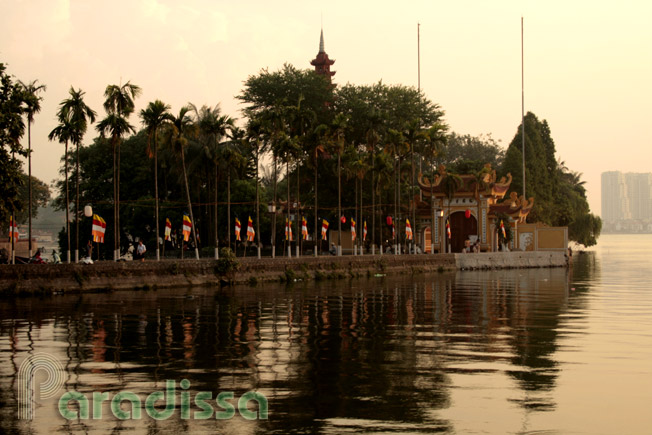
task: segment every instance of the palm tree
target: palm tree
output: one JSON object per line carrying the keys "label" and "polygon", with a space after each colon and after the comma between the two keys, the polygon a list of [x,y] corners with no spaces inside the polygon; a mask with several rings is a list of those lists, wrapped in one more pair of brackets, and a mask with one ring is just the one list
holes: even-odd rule
{"label": "palm tree", "polygon": [[446,124],[436,123],[427,130],[425,143],[423,143],[422,152],[422,157],[427,158],[429,157],[431,161],[432,173],[432,179],[430,184],[431,190],[430,194],[431,202],[431,254],[435,254],[434,245],[435,218],[436,220],[434,204],[434,185],[435,169],[437,161],[444,155],[444,148],[447,139],[446,132],[447,128]]}
{"label": "palm tree", "polygon": [[69,264],[71,261],[70,245],[71,247],[70,238],[69,215],[69,190],[68,167],[68,142],[76,140],[75,135],[78,134],[78,130],[73,126],[69,117],[64,117],[60,109],[58,115],[59,125],[50,132],[48,136],[50,141],[57,139],[61,143],[65,144],[64,164],[65,186],[66,233],[67,235],[67,251],[66,260]]}
{"label": "palm tree", "polygon": [[91,109],[83,100],[85,93],[81,89],[76,90],[71,86],[69,91],[70,97],[61,103],[60,110],[65,118],[69,118],[73,126],[77,130],[73,142],[76,147],[76,198],[75,215],[76,227],[75,262],[79,261],[79,195],[80,174],[79,159],[79,147],[88,127],[88,123],[95,123],[96,112]]}
{"label": "palm tree", "polygon": [[129,82],[121,86],[115,85],[108,85],[104,93],[105,99],[104,106],[107,116],[95,127],[103,137],[108,134],[111,136],[111,142],[113,153],[113,173],[114,195],[114,260],[118,259],[120,255],[119,204],[120,168],[120,145],[122,136],[130,132],[135,133],[135,128],[128,123],[128,118],[134,110],[135,106],[133,100],[142,93],[140,87]]}
{"label": "palm tree", "polygon": [[344,149],[345,143],[345,134],[348,127],[348,118],[342,114],[338,114],[333,121],[333,130],[335,139],[334,144],[334,149],[337,153],[337,159],[338,157],[337,166],[338,188],[338,240],[337,255],[341,257],[341,226],[342,222],[341,193],[341,155]]}
{"label": "palm tree", "polygon": [[37,95],[40,91],[46,91],[46,85],[37,85],[38,80],[34,80],[26,84],[21,81],[18,82],[24,89],[26,93],[26,103],[25,113],[27,114],[28,124],[28,199],[29,203],[28,218],[29,257],[32,256],[32,192],[31,167],[31,125],[34,121],[34,115],[40,112],[42,98]]}
{"label": "palm tree", "polygon": [[231,247],[230,241],[231,239],[231,178],[234,170],[239,167],[243,166],[246,162],[242,150],[243,145],[246,140],[246,131],[236,126],[231,123],[228,133],[230,140],[221,142],[219,150],[219,156],[225,166],[227,177],[227,216],[228,246]]}
{"label": "palm tree", "polygon": [[312,158],[312,163],[314,167],[314,243],[315,241],[314,255],[318,257],[319,247],[322,245],[319,237],[319,228],[320,228],[318,216],[318,179],[319,159],[320,155],[324,154],[330,143],[330,127],[324,124],[320,124],[313,130],[314,144],[310,153]]}
{"label": "palm tree", "polygon": [[260,153],[265,151],[264,130],[264,125],[260,118],[253,118],[247,126],[247,135],[249,140],[254,147],[254,151],[256,170],[256,221],[257,229],[256,227],[257,245],[257,257],[261,258],[260,227],[260,217],[259,186],[260,182],[259,177],[259,161]]}
{"label": "palm tree", "polygon": [[[375,151],[380,139],[380,135],[375,125],[370,126],[365,133],[366,147],[370,155],[372,176],[371,179],[371,186],[372,208],[371,214],[372,218],[371,233],[372,237],[371,238],[372,254],[375,254],[376,235],[375,233],[376,211],[375,200],[376,200],[375,177]],[[382,251],[382,240],[381,242],[381,253]]]}
{"label": "palm tree", "polygon": [[202,147],[204,151],[204,155],[209,158],[213,164],[214,170],[214,226],[215,248],[215,259],[219,258],[218,216],[218,188],[220,155],[220,150],[222,139],[226,137],[230,128],[234,126],[234,120],[226,115],[221,115],[221,109],[219,103],[213,107],[203,106],[198,110],[196,106],[192,105],[190,106],[195,113],[198,132],[202,140]]}
{"label": "palm tree", "polygon": [[[412,223],[416,228],[416,202],[414,198],[415,192],[415,169],[414,150],[419,145],[427,138],[427,134],[420,126],[420,121],[416,119],[406,123],[403,130],[405,141],[410,151],[411,166],[410,199],[409,207],[411,208],[411,213],[407,212],[411,215]],[[411,245],[414,245],[414,240]]]}
{"label": "palm tree", "polygon": [[160,99],[149,103],[146,109],[141,110],[140,115],[143,124],[145,125],[148,136],[148,155],[152,157],[152,144],[153,146],[155,189],[155,210],[156,232],[156,260],[160,261],[159,238],[160,234],[159,225],[159,205],[158,182],[158,132],[164,124],[171,121],[172,117],[170,111],[170,106],[164,103]]}
{"label": "palm tree", "polygon": [[169,140],[170,144],[174,150],[181,158],[182,168],[188,208],[192,225],[191,228],[195,245],[195,257],[199,260],[199,254],[196,230],[196,224],[193,213],[187,174],[185,159],[185,148],[188,144],[188,140],[187,136],[191,136],[194,132],[195,126],[192,119],[188,113],[192,110],[189,106],[185,106],[180,109],[178,116],[171,118]]}

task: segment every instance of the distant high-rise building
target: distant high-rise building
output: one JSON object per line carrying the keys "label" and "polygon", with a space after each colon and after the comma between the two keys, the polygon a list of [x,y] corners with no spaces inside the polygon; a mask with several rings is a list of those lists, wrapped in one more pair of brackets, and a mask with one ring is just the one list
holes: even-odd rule
{"label": "distant high-rise building", "polygon": [[603,221],[608,222],[613,222],[631,218],[628,200],[627,187],[624,175],[618,171],[602,172],[601,179],[601,216]]}
{"label": "distant high-rise building", "polygon": [[602,213],[601,214],[602,218],[605,223],[613,223],[619,221],[632,219],[635,220],[648,220],[652,219],[652,173],[622,173],[618,171],[602,172],[601,181]]}
{"label": "distant high-rise building", "polygon": [[630,214],[632,219],[649,219],[652,206],[652,173],[625,173],[625,180],[627,188],[627,195]]}

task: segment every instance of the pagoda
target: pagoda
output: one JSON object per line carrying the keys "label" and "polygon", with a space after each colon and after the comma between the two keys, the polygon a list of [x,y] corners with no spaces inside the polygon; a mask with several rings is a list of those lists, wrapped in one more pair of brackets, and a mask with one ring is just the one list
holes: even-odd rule
{"label": "pagoda", "polygon": [[315,68],[315,73],[326,76],[330,82],[333,75],[335,75],[335,71],[331,71],[330,68],[336,61],[329,59],[328,54],[325,52],[324,45],[323,28],[320,35],[319,51],[315,59],[310,62]]}
{"label": "pagoda", "polygon": [[[488,164],[478,176],[470,174],[458,175],[449,175],[442,164],[431,182],[420,174],[418,182],[424,200],[420,202],[418,194],[414,199],[417,209],[417,228],[424,233],[424,252],[430,252],[432,246],[436,252],[461,252],[467,239],[471,239],[472,243],[477,240],[480,244],[482,251],[495,251],[497,247],[497,228],[489,223],[504,215],[507,219],[504,225],[509,225],[516,231],[519,224],[523,225],[534,204],[533,198],[519,198],[515,192],[504,198],[510,187],[512,179],[511,173],[497,180],[496,171]],[[447,194],[444,180],[448,177],[454,177],[456,186],[450,200]],[[432,215],[436,215],[434,219],[434,237],[431,236]]]}

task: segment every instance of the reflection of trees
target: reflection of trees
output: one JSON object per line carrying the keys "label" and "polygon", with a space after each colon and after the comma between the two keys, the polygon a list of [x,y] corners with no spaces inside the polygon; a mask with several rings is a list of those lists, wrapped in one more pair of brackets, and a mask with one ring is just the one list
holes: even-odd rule
{"label": "reflection of trees", "polygon": [[[0,303],[0,312],[31,321],[36,330],[53,319],[54,341],[64,342],[68,371],[79,391],[107,390],[107,383],[117,390],[131,388],[146,395],[142,388],[160,389],[166,379],[189,379],[192,391],[234,391],[236,397],[253,388],[270,398],[270,421],[256,423],[262,430],[312,432],[332,429],[331,424],[362,424],[368,431],[377,422],[411,424],[413,428],[433,430],[454,430],[452,423],[437,416],[439,412],[451,406],[451,391],[455,387],[453,374],[487,374],[487,364],[495,363],[511,376],[528,398],[523,406],[555,406],[544,393],[553,389],[557,375],[555,358],[561,315],[573,304],[582,303],[578,292],[568,298],[566,269],[534,270],[475,272],[379,280],[298,284],[293,287],[260,286],[256,288],[226,290],[194,289],[187,296],[173,290],[153,292],[125,292],[54,298],[44,305],[26,299]],[[190,430],[206,423],[189,421],[155,422],[142,422],[151,433],[177,426],[179,430]],[[0,323],[0,338],[15,333],[4,323]],[[1,382],[0,400],[7,403],[7,382]],[[584,274],[576,263],[572,274]],[[14,376],[7,367],[1,374]]]}

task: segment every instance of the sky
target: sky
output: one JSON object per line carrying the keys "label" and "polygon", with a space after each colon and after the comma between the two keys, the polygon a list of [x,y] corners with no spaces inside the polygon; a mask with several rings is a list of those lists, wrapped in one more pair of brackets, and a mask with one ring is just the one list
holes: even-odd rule
{"label": "sky", "polygon": [[[300,68],[312,68],[309,63],[318,52],[320,30],[323,24],[325,50],[334,61],[334,83],[362,85],[382,81],[387,84],[418,85],[417,24],[420,28],[421,88],[429,99],[442,107],[451,130],[461,134],[490,134],[506,148],[516,133],[521,120],[521,16],[524,23],[524,71],[525,109],[548,121],[559,159],[571,170],[583,173],[592,212],[600,214],[600,174],[605,171],[652,172],[652,108],[652,25],[652,2],[627,0],[617,2],[573,0],[523,1],[373,1],[149,0],[0,0],[0,60],[16,78],[26,82],[36,79],[48,88],[32,129],[32,174],[48,183],[57,178],[63,146],[46,138],[56,124],[56,110],[72,86],[85,92],[85,101],[103,118],[103,92],[108,84],[135,83],[144,89],[136,103],[136,113],[157,98],[172,106],[173,113],[189,102],[199,106],[220,104],[224,113],[240,119],[242,106],[236,99],[246,79],[266,68],[273,72],[288,63]],[[88,144],[96,134],[93,126],[84,140]],[[132,114],[131,123],[140,127],[140,119]]]}

